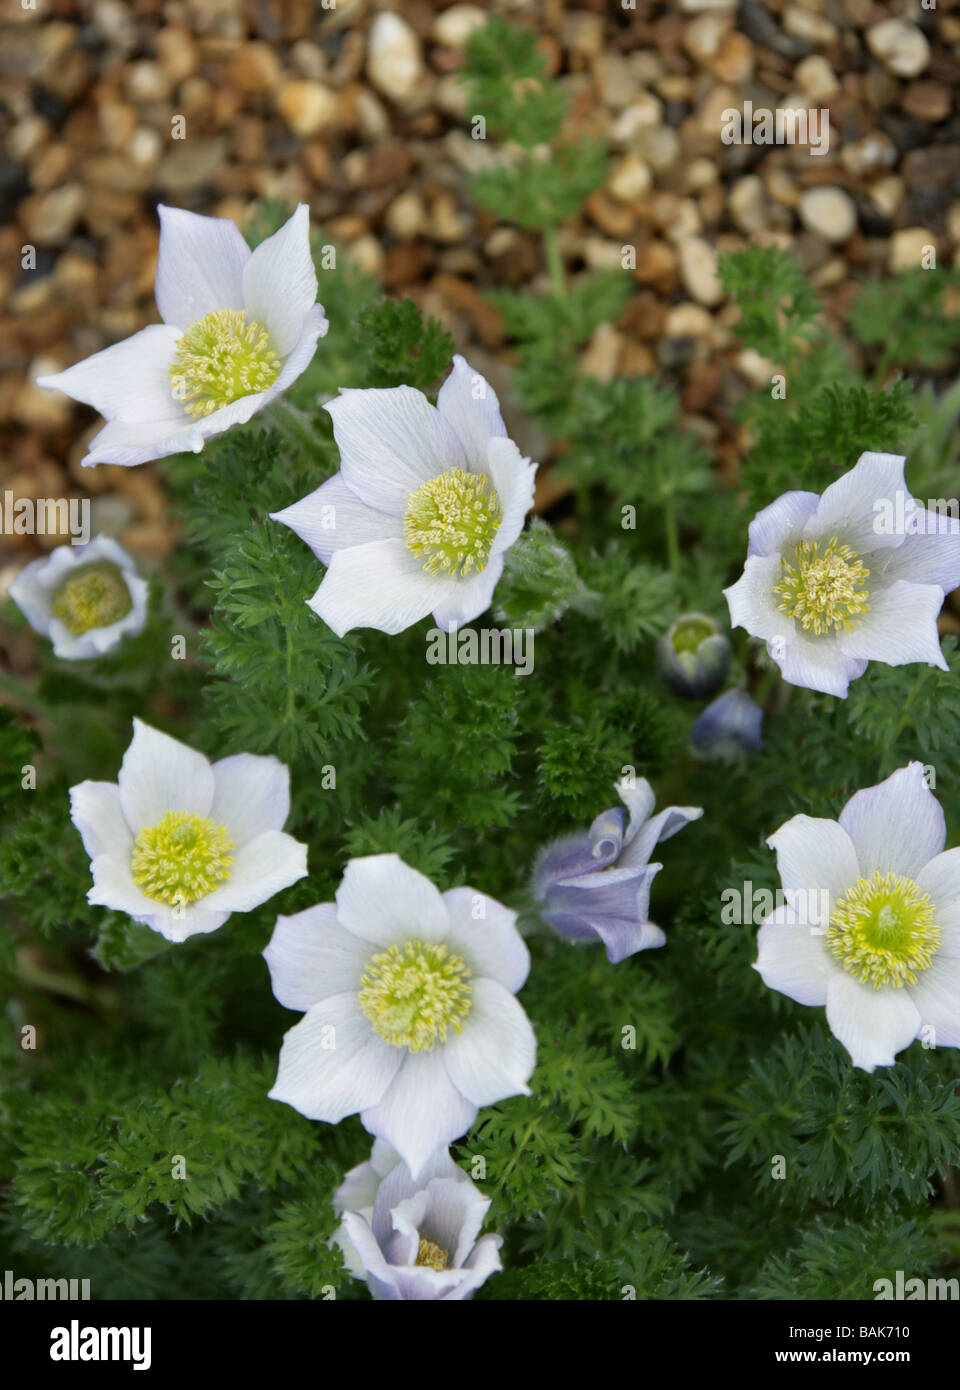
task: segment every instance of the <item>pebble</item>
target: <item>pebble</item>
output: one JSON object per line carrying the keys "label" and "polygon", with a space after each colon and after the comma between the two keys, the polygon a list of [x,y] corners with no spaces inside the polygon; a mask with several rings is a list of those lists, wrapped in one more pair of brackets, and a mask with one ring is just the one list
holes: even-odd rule
{"label": "pebble", "polygon": [[653,181],[651,170],[644,160],[634,153],[627,153],[615,164],[608,177],[606,185],[607,189],[612,196],[626,203],[631,203],[643,197],[651,188]]}
{"label": "pebble", "polygon": [[593,63],[593,77],[598,96],[606,106],[619,109],[629,106],[636,96],[639,84],[631,65],[623,55],[615,54],[600,54]]}
{"label": "pebble", "polygon": [[837,187],[827,186],[809,189],[802,195],[799,208],[801,220],[806,228],[830,243],[837,244],[847,241],[857,228],[856,206],[849,194]]}
{"label": "pebble", "polygon": [[280,88],[277,97],[277,109],[290,129],[299,136],[308,137],[329,129],[336,123],[340,105],[338,95],[318,82],[306,79],[285,81]]}
{"label": "pebble", "polygon": [[926,69],[930,61],[930,46],[924,34],[915,24],[900,19],[890,18],[880,22],[867,31],[866,38],[869,49],[895,77],[914,78]]}
{"label": "pebble", "polygon": [[384,219],[387,229],[394,235],[401,238],[413,238],[423,232],[427,224],[427,211],[422,198],[417,192],[410,190],[399,194],[387,208]]}
{"label": "pebble", "polygon": [[942,82],[926,80],[910,82],[901,97],[901,107],[909,115],[924,122],[937,122],[949,116],[952,106],[951,89]]}
{"label": "pebble", "polygon": [[753,76],[755,57],[753,45],[749,39],[738,32],[733,32],[726,37],[709,65],[710,71],[722,82],[734,84],[746,83]]}
{"label": "pebble", "polygon": [[757,175],[747,175],[737,180],[730,191],[728,205],[731,217],[738,229],[752,237],[767,228],[770,218],[770,211],[765,187],[762,179]]}
{"label": "pebble", "polygon": [[597,327],[582,354],[578,367],[579,374],[609,382],[616,376],[625,338],[612,324],[602,323]]}
{"label": "pebble", "polygon": [[424,65],[420,40],[409,24],[392,12],[380,12],[374,18],[369,31],[367,54],[367,76],[374,87],[391,101],[403,103],[415,94],[424,74]]}
{"label": "pebble", "polygon": [[829,62],[822,55],[814,54],[802,60],[794,69],[794,78],[803,92],[817,100],[825,99],[840,90],[840,84]]}
{"label": "pebble", "polygon": [[663,104],[656,96],[648,92],[641,92],[627,107],[622,110],[611,126],[610,137],[617,145],[631,145],[636,139],[641,131],[660,125],[663,113]]}
{"label": "pebble", "polygon": [[27,241],[42,246],[58,246],[63,244],[73,232],[83,211],[86,199],[85,191],[80,183],[67,183],[58,188],[28,197],[20,205],[20,219]]}
{"label": "pebble", "polygon": [[717,53],[723,40],[730,31],[733,19],[730,14],[717,11],[709,11],[686,23],[681,43],[686,52],[702,66],[706,66]]}
{"label": "pebble", "polygon": [[798,5],[789,5],[784,13],[782,21],[783,30],[788,36],[815,44],[831,44],[839,37],[836,26],[820,15]]}
{"label": "pebble", "polygon": [[869,196],[872,204],[885,218],[892,219],[896,214],[903,199],[905,188],[903,179],[895,175],[890,175],[876,181],[869,189]]}
{"label": "pebble", "polygon": [[890,239],[888,254],[888,269],[894,273],[904,270],[921,268],[923,260],[930,247],[937,248],[937,239],[931,231],[921,227],[911,227],[894,232]]}
{"label": "pebble", "polygon": [[463,49],[472,33],[486,24],[488,15],[482,7],[469,4],[455,4],[435,17],[430,36],[436,43],[455,50]]}
{"label": "pebble", "polygon": [[677,248],[681,279],[687,291],[698,304],[711,307],[720,303],[724,297],[724,292],[717,275],[717,252],[704,238],[689,236],[679,241]]}

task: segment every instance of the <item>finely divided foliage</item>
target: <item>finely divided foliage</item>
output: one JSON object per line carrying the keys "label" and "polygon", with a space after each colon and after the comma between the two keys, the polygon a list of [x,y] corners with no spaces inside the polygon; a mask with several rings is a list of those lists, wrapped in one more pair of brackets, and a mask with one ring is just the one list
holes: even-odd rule
{"label": "finely divided foliage", "polygon": [[[160,456],[185,539],[149,590],[127,555],[109,543],[23,569],[8,608],[36,631],[40,677],[0,715],[0,981],[10,1001],[0,1039],[0,1263],[27,1274],[83,1272],[98,1296],[388,1299],[863,1298],[895,1268],[936,1273],[960,1254],[946,1196],[960,1153],[960,848],[958,655],[936,621],[959,577],[957,527],[897,529],[955,476],[951,397],[888,372],[938,368],[951,349],[940,274],[917,272],[863,293],[842,330],[828,330],[801,271],[781,250],[753,248],[720,261],[742,343],[787,373],[788,394],[746,393],[740,487],[722,486],[673,393],[650,377],[602,382],[579,371],[581,347],[631,296],[629,273],[568,276],[555,229],[606,176],[603,148],[563,140],[564,101],[530,35],[494,19],[469,40],[465,80],[492,133],[513,142],[473,187],[483,205],[542,237],[551,291],[496,296],[516,365],[512,390],[525,416],[554,442],[570,491],[531,522],[534,471],[490,382],[434,323],[348,266],[326,270],[303,210],[263,208],[249,248],[233,225],[164,208],[156,298],[163,322],[53,380],[107,417],[86,461],[133,464]],[[498,622],[536,634],[535,669],[425,661],[425,632]],[[657,640],[724,631],[719,686],[668,684],[657,671]]]}

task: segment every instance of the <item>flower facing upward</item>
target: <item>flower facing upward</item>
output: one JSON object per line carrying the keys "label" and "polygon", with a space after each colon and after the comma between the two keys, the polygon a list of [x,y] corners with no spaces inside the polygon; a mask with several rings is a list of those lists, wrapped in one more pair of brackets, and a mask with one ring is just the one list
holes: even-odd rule
{"label": "flower facing upward", "polygon": [[431,882],[391,853],[352,860],[347,866],[334,903],[321,904],[289,918],[280,917],[265,953],[275,997],[286,1007],[305,1011],[305,1017],[285,1034],[272,1098],[288,1103],[307,1117],[334,1123],[358,1111],[367,1130],[392,1144],[416,1179],[431,1155],[470,1128],[479,1107],[527,1090],[537,1048],[531,1026],[514,995],[526,980],[530,957],[515,925],[515,914],[486,896],[461,887],[441,894]]}
{"label": "flower facing upward", "polygon": [[397,1153],[377,1140],[369,1161],[348,1173],[333,1199],[334,1208],[344,1214],[336,1236],[348,1268],[357,1277],[365,1278],[375,1300],[459,1301],[469,1297],[501,1265],[498,1252],[503,1240],[497,1235],[477,1236],[490,1204],[443,1147],[429,1159],[416,1181]]}
{"label": "flower facing upward", "polygon": [[748,555],[741,579],[725,591],[733,624],[764,640],[787,682],[843,697],[850,681],[862,675],[870,659],[896,665],[919,661],[947,669],[938,640],[937,620],[945,593],[960,585],[960,523],[950,517],[925,510],[905,489],[902,456],[864,452],[854,468],[820,494],[789,491],[756,515],[750,525]]}
{"label": "flower facing upward", "polygon": [[138,574],[131,556],[116,542],[108,537],[97,536],[85,546],[60,545],[51,555],[28,563],[12,582],[9,592],[34,629],[51,639],[55,656],[71,660],[96,658],[116,646],[124,636],[140,633],[146,620],[148,585]]}
{"label": "flower facing upward", "polygon": [[306,847],[282,831],[290,806],[288,769],[274,757],[241,754],[210,764],[201,753],[134,719],[134,737],[124,757],[116,784],[88,781],[71,788],[71,814],[90,857],[94,882],[87,901],[127,913],[173,942],[216,929],[235,911],[249,911],[306,874]]}
{"label": "flower facing upward", "polygon": [[786,900],[760,926],[756,967],[767,985],[806,1005],[826,1005],[827,1022],[858,1067],[868,1071],[895,1063],[895,1055],[920,1034],[938,1046],[960,1046],[960,849],[944,851],[945,825],[941,807],[926,785],[921,764],[914,763],[850,798],[837,821],[797,815],[767,840],[775,851]]}
{"label": "flower facing upward", "polygon": [[317,278],[310,252],[307,205],[301,204],[283,227],[251,252],[235,223],[161,205],[158,209],[161,225],[155,292],[163,324],[151,326],[57,374],[38,378],[39,386],[60,391],[97,409],[108,422],[92,442],[83,464],[133,465],[182,451],[200,451],[206,439],[246,420],[292,384],[308,365],[328,325],[322,307],[316,303]]}
{"label": "flower facing upward", "polygon": [[340,636],[355,627],[372,627],[388,633],[398,633],[432,612],[437,625],[450,630],[472,620],[488,607],[508,550],[519,535],[532,502],[535,467],[507,437],[494,389],[460,357],[455,355],[453,369],[440,390],[435,408],[421,392],[409,387],[344,391],[328,405],[341,458],[341,471],[307,497],[273,516],[299,534],[328,569],[309,606]]}
{"label": "flower facing upward", "polygon": [[650,886],[662,864],[648,862],[655,846],[704,814],[698,807],[669,807],[653,816],[654,793],[645,778],[632,783],[624,780],[615,787],[629,814],[620,806],[599,814],[587,832],[567,837],[548,847],[539,858],[534,874],[534,890],[544,919],[561,935],[573,941],[603,942],[608,959],[614,964],[637,952],[665,944],[663,930],[648,920]]}

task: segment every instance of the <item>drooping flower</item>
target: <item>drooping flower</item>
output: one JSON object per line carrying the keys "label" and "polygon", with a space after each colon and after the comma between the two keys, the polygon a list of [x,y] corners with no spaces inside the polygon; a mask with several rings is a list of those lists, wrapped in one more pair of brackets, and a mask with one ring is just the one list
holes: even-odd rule
{"label": "drooping flower", "polygon": [[[336,1237],[348,1268],[356,1277],[365,1278],[375,1300],[459,1301],[470,1297],[489,1275],[502,1267],[498,1253],[503,1238],[494,1234],[478,1237],[490,1203],[442,1147],[428,1161],[415,1181],[405,1163],[386,1145],[377,1154],[377,1143],[370,1161],[349,1173],[333,1198],[334,1208],[344,1214]],[[358,1196],[364,1199],[363,1210],[353,1206]]]}
{"label": "drooping flower", "polygon": [[285,1007],[305,1011],[305,1017],[285,1034],[271,1098],[287,1103],[309,1118],[334,1123],[357,1112],[368,1131],[392,1144],[417,1179],[431,1155],[468,1130],[480,1107],[528,1090],[526,1084],[535,1063],[536,1042],[530,1023],[514,996],[526,980],[530,957],[515,924],[515,913],[465,886],[441,894],[430,881],[391,853],[354,859],[347,865],[334,903],[323,903],[288,918],[280,916],[265,955],[275,996]]}
{"label": "drooping flower", "polygon": [[648,920],[650,886],[662,863],[649,861],[655,845],[673,835],[703,814],[701,807],[668,807],[653,816],[655,797],[649,782],[624,778],[615,788],[624,804],[599,814],[587,832],[563,838],[543,851],[534,871],[534,891],[544,919],[561,935],[573,941],[603,942],[609,962],[616,963],[639,951],[662,946],[666,939],[662,929]]}
{"label": "drooping flower", "polygon": [[25,565],[11,584],[9,594],[36,631],[51,638],[55,656],[69,660],[88,659],[100,656],[118,644],[124,636],[140,633],[146,620],[148,587],[128,553],[113,539],[99,535],[84,546],[62,545],[49,555]]}
{"label": "drooping flower", "polygon": [[850,681],[862,675],[870,659],[896,665],[919,661],[947,669],[938,641],[937,620],[945,593],[960,585],[960,522],[927,510],[906,491],[902,456],[866,452],[855,466],[822,493],[789,491],[755,516],[749,527],[748,556],[742,577],[725,591],[733,624],[766,641],[769,653],[788,682],[844,698]]}
{"label": "drooping flower", "polygon": [[162,324],[152,325],[59,373],[36,379],[41,387],[60,390],[98,410],[108,422],[91,443],[83,464],[133,465],[182,451],[200,451],[206,439],[245,421],[290,386],[305,369],[328,325],[322,306],[316,304],[317,278],[309,247],[308,208],[302,203],[283,227],[251,252],[235,223],[161,205],[158,209],[161,225],[155,291]]}
{"label": "drooping flower", "polygon": [[728,761],[744,751],[755,752],[762,748],[763,710],[743,688],[735,687],[723,693],[701,712],[691,729],[690,740],[694,751],[708,757]]}
{"label": "drooping flower", "polygon": [[700,699],[712,694],[722,686],[729,672],[731,656],[730,643],[720,624],[706,615],[698,613],[686,613],[678,617],[658,640],[655,651],[658,673],[669,689],[685,698]]}
{"label": "drooping flower", "polygon": [[894,1064],[896,1054],[921,1035],[935,1046],[960,1046],[960,849],[944,850],[946,834],[942,808],[925,783],[922,764],[912,762],[877,785],[858,791],[847,803],[837,821],[797,814],[767,840],[775,851],[786,902],[766,918],[759,932],[756,968],[768,986],[803,1004],[826,1007],[827,1022],[857,1067],[869,1071]]}
{"label": "drooping flower", "polygon": [[134,736],[124,756],[117,783],[86,781],[71,788],[71,815],[91,859],[92,884],[87,901],[128,914],[175,942],[217,929],[234,912],[247,912],[306,875],[306,846],[281,831],[290,809],[289,769],[272,756],[240,754],[211,763],[200,753],[134,718]]}
{"label": "drooping flower", "polygon": [[359,626],[397,634],[432,612],[437,626],[450,630],[472,620],[488,607],[507,552],[519,535],[532,502],[536,468],[507,436],[494,389],[460,357],[455,355],[453,369],[440,390],[435,408],[420,391],[407,387],[344,391],[328,405],[341,458],[341,471],[307,497],[273,516],[301,536],[328,569],[309,606],[340,636]]}

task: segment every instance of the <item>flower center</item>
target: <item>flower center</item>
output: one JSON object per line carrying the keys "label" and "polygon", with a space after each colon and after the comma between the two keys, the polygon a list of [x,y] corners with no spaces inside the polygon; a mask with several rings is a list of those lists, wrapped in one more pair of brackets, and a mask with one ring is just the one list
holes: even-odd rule
{"label": "flower center", "polygon": [[784,576],[773,590],[779,597],[778,609],[799,622],[805,630],[820,636],[832,629],[851,628],[853,619],[867,613],[869,592],[863,585],[870,572],[849,545],[840,545],[834,536],[821,552],[820,542],[802,542],[797,546],[794,565],[782,558]]}
{"label": "flower center", "polygon": [[110,563],[97,563],[78,568],[57,590],[52,603],[52,615],[61,620],[72,634],[80,635],[94,628],[108,627],[122,618],[131,610],[132,602],[128,587],[118,568]]}
{"label": "flower center", "polygon": [[415,556],[424,559],[424,569],[431,574],[444,573],[464,578],[474,569],[478,572],[485,568],[492,543],[500,524],[501,510],[499,498],[486,475],[454,467],[421,485],[409,496],[403,524],[404,539]]}
{"label": "flower center", "polygon": [[192,902],[205,896],[229,876],[234,844],[224,826],[191,812],[169,810],[157,824],[141,829],[136,838],[131,864],[132,878],[147,896],[174,906]]}
{"label": "flower center", "polygon": [[358,1003],[377,1034],[390,1044],[417,1052],[431,1050],[438,1041],[445,1042],[448,1026],[458,1033],[471,1006],[470,971],[462,958],[450,952],[446,946],[413,939],[372,956],[361,981]]}
{"label": "flower center", "polygon": [[258,320],[247,322],[246,311],[221,310],[210,313],[188,325],[178,342],[169,371],[172,394],[192,417],[206,416],[242,397],[266,390],[275,380],[280,370],[280,359],[265,328]]}
{"label": "flower center", "polygon": [[419,1245],[415,1266],[427,1267],[440,1271],[449,1268],[449,1253],[437,1244],[421,1237]]}
{"label": "flower center", "polygon": [[934,920],[934,910],[929,896],[910,878],[892,873],[882,875],[876,870],[870,879],[861,877],[838,901],[831,916],[826,940],[829,948],[847,972],[862,982],[874,986],[899,988],[917,983],[917,973],[930,965],[940,943],[940,930]]}

